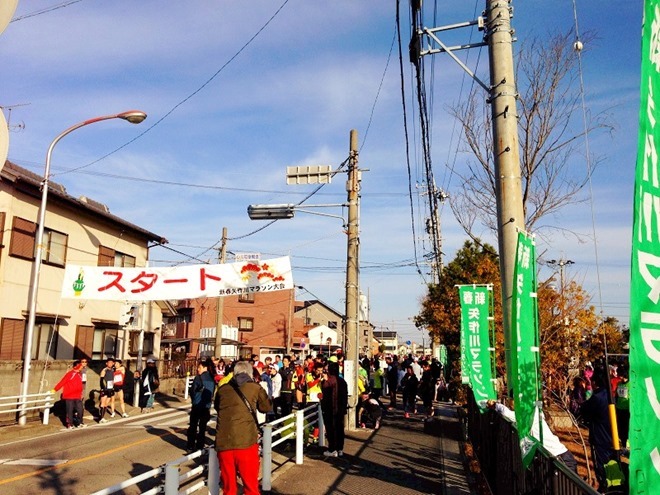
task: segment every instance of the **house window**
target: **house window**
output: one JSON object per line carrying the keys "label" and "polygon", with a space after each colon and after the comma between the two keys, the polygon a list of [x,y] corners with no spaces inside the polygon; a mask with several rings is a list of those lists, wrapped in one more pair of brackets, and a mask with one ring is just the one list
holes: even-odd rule
{"label": "house window", "polygon": [[25,325],[25,320],[21,319],[17,319],[3,318],[0,324],[0,360],[22,360],[22,353]]}
{"label": "house window", "polygon": [[[16,257],[28,260],[35,260],[35,243],[37,224],[33,222],[14,216],[11,236],[10,255]],[[45,227],[43,240],[45,248],[42,257],[42,262],[62,267],[65,266],[68,238],[69,235],[46,228]]]}
{"label": "house window", "polygon": [[12,227],[10,248],[9,255],[29,260],[34,260],[34,251],[36,228],[36,224],[18,217],[14,217]]}
{"label": "house window", "polygon": [[68,235],[53,230],[45,229],[44,234],[44,244],[46,248],[43,257],[43,262],[61,267],[65,267],[68,239]]}
{"label": "house window", "polygon": [[109,356],[116,356],[117,346],[117,336],[118,330],[115,328],[111,328],[95,327],[94,331],[92,351],[92,359],[97,360],[102,360]]}
{"label": "house window", "polygon": [[[153,354],[154,348],[154,333],[148,332],[144,332],[143,348],[142,346],[143,355]],[[139,351],[139,340],[140,332],[130,332],[129,354],[133,355],[137,355]]]}
{"label": "house window", "polygon": [[116,251],[111,248],[103,246],[99,246],[98,261],[98,266],[130,267],[136,267],[136,257]]}
{"label": "house window", "polygon": [[56,359],[58,329],[56,324],[48,323],[39,323],[35,325],[32,342],[31,359],[37,360]]}
{"label": "house window", "polygon": [[337,322],[335,321],[328,321],[327,326],[331,329],[337,329]]}
{"label": "house window", "polygon": [[[24,336],[26,321],[24,320],[3,318],[0,328],[0,360],[19,360],[23,359],[23,354]],[[58,325],[51,323],[39,323],[35,324],[32,341],[31,360],[37,360],[56,359],[57,347]]]}
{"label": "house window", "polygon": [[191,309],[185,308],[181,310],[180,309],[178,314],[173,316],[163,317],[163,324],[174,324],[189,323],[193,322],[193,314]]}
{"label": "house window", "polygon": [[238,320],[238,328],[239,332],[251,332],[253,331],[253,327],[254,319],[249,317],[239,317]]}
{"label": "house window", "polygon": [[78,325],[76,329],[76,337],[74,351],[74,359],[86,359],[91,360],[93,353],[93,347],[95,328],[94,326],[90,326]]}
{"label": "house window", "polygon": [[244,293],[239,295],[238,297],[238,301],[244,303],[254,303],[255,299],[255,295],[254,292],[247,292],[249,293]]}

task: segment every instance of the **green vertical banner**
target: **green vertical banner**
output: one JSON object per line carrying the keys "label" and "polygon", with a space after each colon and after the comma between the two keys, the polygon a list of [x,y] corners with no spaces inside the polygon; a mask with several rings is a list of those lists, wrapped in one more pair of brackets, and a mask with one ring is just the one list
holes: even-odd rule
{"label": "green vertical banner", "polygon": [[656,141],[660,142],[660,0],[646,0],[642,36],[641,86],[640,99],[640,120],[634,196],[630,304],[630,433],[629,440],[631,445],[629,472],[631,494],[656,494],[660,483],[660,233],[660,171]]}
{"label": "green vertical banner", "polygon": [[531,435],[531,430],[537,405],[541,399],[540,363],[539,352],[536,268],[535,247],[533,239],[524,232],[519,231],[514,272],[514,290],[512,296],[511,318],[512,336],[516,346],[510,354],[511,363],[506,363],[510,366],[513,382],[510,387],[513,393],[516,421],[524,467],[528,467],[532,460],[536,449],[536,442]]}
{"label": "green vertical banner", "polygon": [[470,384],[477,402],[496,398],[493,382],[494,374],[493,313],[492,296],[492,286],[483,286],[471,285],[469,286],[459,286],[459,294],[461,306],[461,360],[463,381]]}

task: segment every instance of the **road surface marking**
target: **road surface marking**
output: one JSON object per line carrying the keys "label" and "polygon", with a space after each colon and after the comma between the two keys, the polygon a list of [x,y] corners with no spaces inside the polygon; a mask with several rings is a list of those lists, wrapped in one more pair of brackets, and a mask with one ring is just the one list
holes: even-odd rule
{"label": "road surface marking", "polygon": [[7,465],[19,465],[42,466],[56,466],[67,462],[69,461],[66,459],[7,459],[5,460],[0,460],[0,464]]}
{"label": "road surface marking", "polygon": [[109,455],[124,450],[132,448],[138,445],[148,443],[159,439],[165,436],[177,434],[174,432],[164,432],[164,433],[112,449],[78,459],[69,460],[68,462],[48,467],[6,479],[0,480],[0,485],[2,485],[25,479],[30,477],[37,476],[43,473],[58,469],[63,466],[70,466]]}

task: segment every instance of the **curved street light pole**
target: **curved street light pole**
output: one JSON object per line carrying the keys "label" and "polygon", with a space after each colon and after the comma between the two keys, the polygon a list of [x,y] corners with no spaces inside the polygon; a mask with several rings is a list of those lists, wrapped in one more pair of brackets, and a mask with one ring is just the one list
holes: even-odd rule
{"label": "curved street light pole", "polygon": [[25,333],[23,348],[23,365],[20,398],[19,403],[19,425],[25,425],[27,420],[26,413],[26,404],[28,392],[29,372],[31,365],[32,341],[35,327],[39,278],[44,248],[43,244],[44,228],[50,171],[50,164],[52,152],[56,144],[66,135],[81,127],[105,120],[116,119],[122,119],[134,124],[140,124],[146,117],[146,113],[136,110],[132,110],[116,114],[97,117],[81,122],[70,127],[58,135],[51,143],[47,152],[44,175],[42,182],[42,195],[38,215],[38,227],[35,242],[35,257],[32,269],[28,302],[28,321]]}

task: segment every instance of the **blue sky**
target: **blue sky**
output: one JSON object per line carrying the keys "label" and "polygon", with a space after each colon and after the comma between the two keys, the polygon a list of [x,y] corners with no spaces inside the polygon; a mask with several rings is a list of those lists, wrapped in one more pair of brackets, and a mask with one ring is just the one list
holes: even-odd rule
{"label": "blue sky", "polygon": [[[155,0],[99,2],[92,1],[20,0],[13,21],[0,36],[0,103],[10,124],[9,159],[40,173],[50,140],[70,125],[92,117],[138,108],[150,115],[140,127],[113,120],[80,129],[57,144],[52,160],[54,176],[74,196],[85,195],[105,203],[116,214],[169,239],[170,246],[188,257],[157,247],[150,258],[159,265],[215,259],[222,226],[229,228],[229,252],[261,252],[264,258],[291,255],[295,283],[306,288],[297,295],[302,299],[317,297],[343,312],[346,241],[341,220],[300,213],[250,236],[262,223],[248,220],[246,209],[249,204],[298,203],[312,190],[309,186],[286,186],[286,166],[328,164],[336,168],[348,155],[350,129],[358,129],[362,175],[361,243],[361,290],[369,295],[372,322],[419,341],[420,333],[411,322],[430,278],[424,265],[420,277],[414,264],[411,218],[415,218],[417,235],[422,233],[420,213],[410,213],[403,127],[399,65],[395,34],[395,1],[377,0],[321,2],[294,0],[164,2]],[[591,200],[564,210],[552,221],[582,235],[580,243],[572,237],[554,237],[537,248],[549,259],[572,259],[567,275],[584,284],[598,303],[601,292],[604,312],[627,322],[631,211],[636,149],[642,2],[577,1],[580,32],[594,31],[596,38],[583,52],[585,95],[590,116],[606,110],[616,128],[612,134],[594,135],[589,145],[603,160],[593,174],[593,201],[601,284],[599,290],[592,232]],[[436,178],[451,195],[454,186],[443,163],[456,156],[457,167],[465,167],[467,155],[457,152],[456,127],[445,109],[465,97],[468,83],[459,67],[446,56],[435,56],[433,151]],[[513,22],[519,43],[573,27],[573,1],[517,0]],[[471,20],[483,10],[486,1],[437,1],[438,25]],[[442,210],[443,246],[448,261],[466,238],[447,207]],[[309,204],[341,203],[347,198],[341,174],[309,200]],[[460,56],[485,77],[487,52],[469,51]],[[414,111],[410,64],[404,59],[408,112]],[[410,38],[407,2],[402,2],[403,43]],[[413,152],[413,180],[422,182],[419,152]],[[426,1],[426,24],[431,27],[433,2]],[[479,32],[462,31],[461,40],[480,38]],[[43,14],[27,16],[50,6],[62,7]],[[578,156],[572,167],[587,167]],[[67,170],[97,162],[75,173]],[[418,249],[429,244],[419,237]]]}

